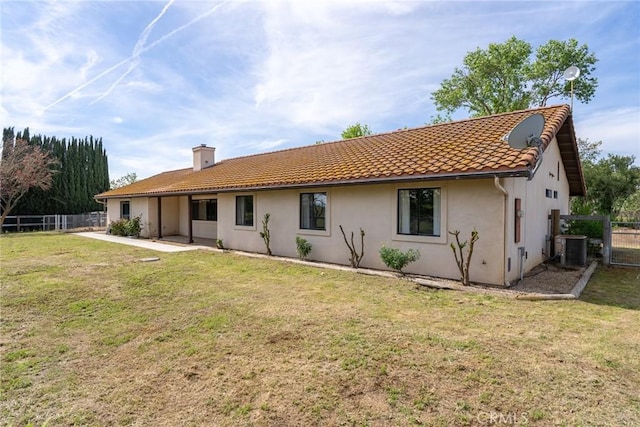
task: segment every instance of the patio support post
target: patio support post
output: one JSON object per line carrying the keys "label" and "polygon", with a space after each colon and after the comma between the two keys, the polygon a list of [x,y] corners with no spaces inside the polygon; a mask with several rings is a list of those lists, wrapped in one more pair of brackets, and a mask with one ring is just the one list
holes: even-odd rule
{"label": "patio support post", "polygon": [[158,196],[157,201],[157,217],[158,227],[157,229],[158,239],[160,239],[163,237],[162,234],[162,207],[161,198],[162,197]]}
{"label": "patio support post", "polygon": [[192,212],[192,195],[187,195],[188,199],[187,203],[188,207],[188,243],[193,243],[193,233]]}

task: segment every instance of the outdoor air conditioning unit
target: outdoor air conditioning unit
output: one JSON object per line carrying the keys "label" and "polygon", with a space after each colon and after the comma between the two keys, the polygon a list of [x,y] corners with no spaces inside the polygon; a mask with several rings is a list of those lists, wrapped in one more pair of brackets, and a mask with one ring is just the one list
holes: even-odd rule
{"label": "outdoor air conditioning unit", "polygon": [[556,253],[560,253],[561,264],[566,265],[585,266],[587,262],[587,237],[580,235],[557,235],[555,241]]}

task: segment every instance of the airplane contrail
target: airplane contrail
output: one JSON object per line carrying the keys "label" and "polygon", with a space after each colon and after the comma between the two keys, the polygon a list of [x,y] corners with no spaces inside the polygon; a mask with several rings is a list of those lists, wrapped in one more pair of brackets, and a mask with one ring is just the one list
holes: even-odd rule
{"label": "airplane contrail", "polygon": [[[141,35],[132,54],[128,57],[109,68],[56,100],[44,108],[42,112],[46,111],[63,101],[67,99],[121,66],[141,55],[174,35],[210,15],[229,2],[230,0],[225,1],[217,5],[183,25],[166,34],[157,40],[146,46],[140,48],[136,52],[136,48],[145,35],[143,43],[146,43],[146,38],[148,35],[147,29],[159,19],[164,13],[169,5],[176,0],[171,0],[165,7],[161,13],[145,29]],[[91,103],[93,104],[106,95],[103,94],[96,100]],[[116,82],[121,81],[130,71],[130,70]],[[111,86],[115,87],[115,84]],[[147,32],[146,37],[145,32]]]}
{"label": "airplane contrail", "polygon": [[150,33],[155,25],[161,18],[175,0],[170,0],[163,8],[157,17],[150,22],[140,35],[131,55],[128,69],[118,78],[114,81],[110,87],[101,95],[90,103],[89,105],[93,105],[111,93],[119,83],[135,69],[140,63],[140,55],[143,51],[146,42]]}

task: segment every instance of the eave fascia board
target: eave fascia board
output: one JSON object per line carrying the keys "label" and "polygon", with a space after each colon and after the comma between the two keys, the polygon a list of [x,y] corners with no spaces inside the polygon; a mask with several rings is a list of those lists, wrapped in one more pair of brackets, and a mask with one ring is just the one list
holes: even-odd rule
{"label": "eave fascia board", "polygon": [[278,190],[302,188],[310,188],[343,186],[364,185],[390,183],[398,183],[414,181],[435,181],[454,180],[483,179],[523,177],[529,177],[531,171],[527,168],[523,168],[518,170],[502,171],[490,171],[446,174],[430,175],[413,175],[401,177],[384,177],[362,180],[356,180],[322,181],[318,182],[272,185],[219,188],[213,188],[190,190],[149,193],[127,194],[96,198],[98,200],[155,197],[168,197],[194,195],[257,191]]}

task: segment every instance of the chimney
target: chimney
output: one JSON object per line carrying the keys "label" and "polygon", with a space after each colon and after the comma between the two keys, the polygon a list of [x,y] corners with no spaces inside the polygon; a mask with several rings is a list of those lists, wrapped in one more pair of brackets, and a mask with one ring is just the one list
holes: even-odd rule
{"label": "chimney", "polygon": [[215,161],[215,147],[209,147],[205,144],[201,144],[201,145],[193,148],[193,170],[198,171],[213,166]]}

